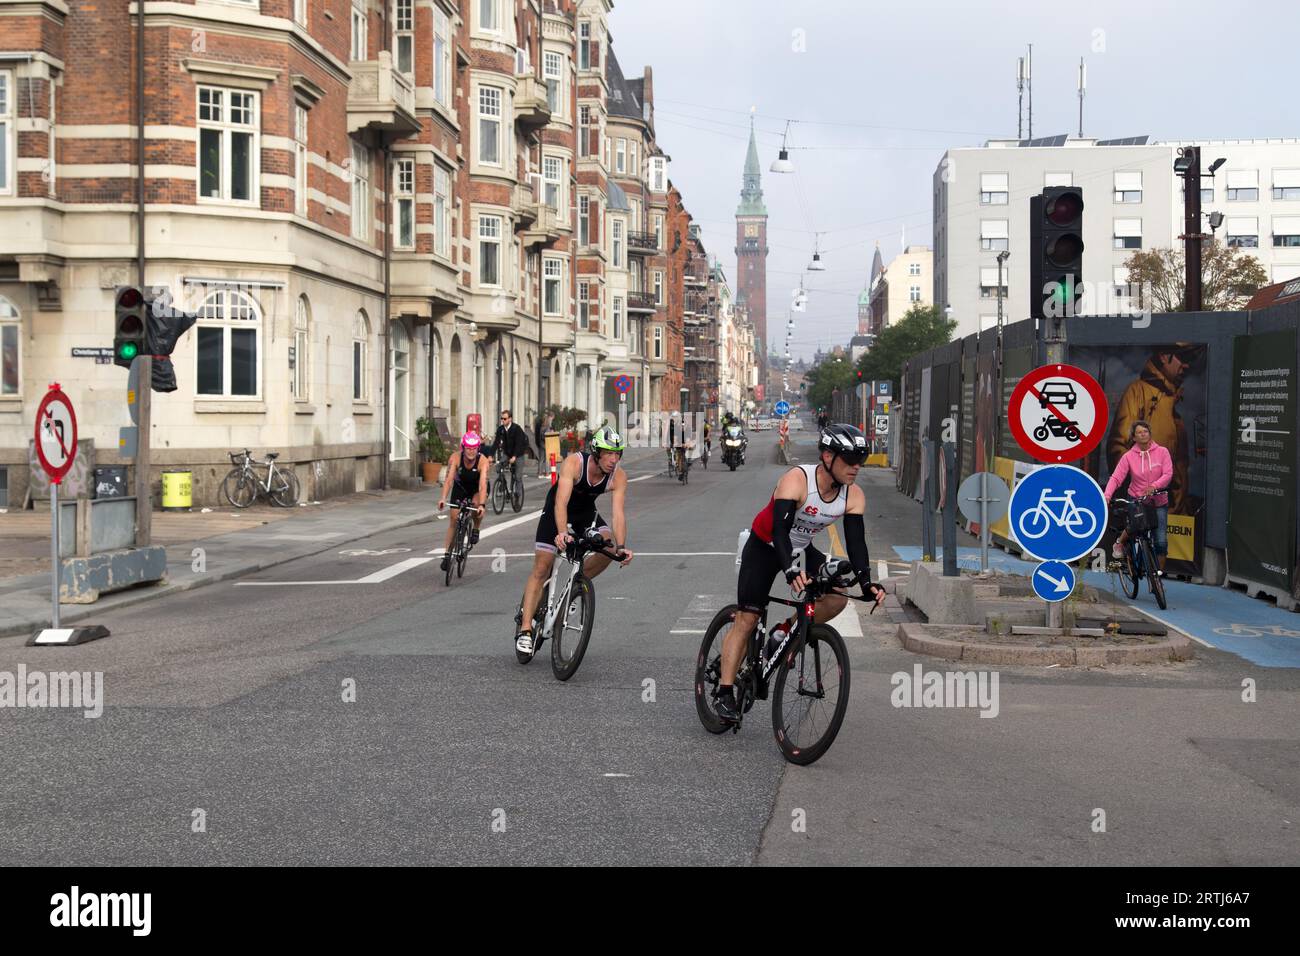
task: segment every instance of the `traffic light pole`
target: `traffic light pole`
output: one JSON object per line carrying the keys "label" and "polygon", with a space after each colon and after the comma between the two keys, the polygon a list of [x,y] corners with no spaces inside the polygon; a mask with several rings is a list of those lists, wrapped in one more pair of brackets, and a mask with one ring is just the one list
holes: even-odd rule
{"label": "traffic light pole", "polygon": [[1200,147],[1184,147],[1184,157],[1190,162],[1184,174],[1184,199],[1185,223],[1184,227],[1185,253],[1185,296],[1184,311],[1197,312],[1202,310],[1202,262],[1200,168]]}
{"label": "traffic light pole", "polygon": [[142,548],[151,545],[151,522],[152,516],[150,470],[151,462],[150,436],[151,432],[152,355],[142,353],[135,360],[138,369],[137,402],[138,412],[134,494],[136,499],[135,548]]}

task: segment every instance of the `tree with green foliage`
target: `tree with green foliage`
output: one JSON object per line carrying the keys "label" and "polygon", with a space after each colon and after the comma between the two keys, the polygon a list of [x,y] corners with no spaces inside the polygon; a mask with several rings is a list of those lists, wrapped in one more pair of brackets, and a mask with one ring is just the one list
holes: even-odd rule
{"label": "tree with green foliage", "polygon": [[813,408],[830,407],[832,402],[832,393],[835,388],[846,389],[857,383],[855,366],[845,358],[832,355],[810,371],[806,377],[808,385],[806,390],[807,402]]}
{"label": "tree with green foliage", "polygon": [[[1228,311],[1241,309],[1249,298],[1269,281],[1268,273],[1258,259],[1241,249],[1214,242],[1206,242],[1202,249],[1202,308],[1207,311]],[[1183,246],[1173,248],[1155,248],[1134,253],[1126,262],[1129,284],[1139,290],[1143,303],[1159,314],[1184,311],[1186,288],[1186,270]]]}
{"label": "tree with green foliage", "polygon": [[860,358],[857,368],[862,370],[862,381],[891,381],[894,396],[899,394],[903,362],[913,356],[949,342],[958,322],[946,318],[938,305],[923,306],[918,304],[913,306],[898,322],[888,326],[878,335],[872,348]]}

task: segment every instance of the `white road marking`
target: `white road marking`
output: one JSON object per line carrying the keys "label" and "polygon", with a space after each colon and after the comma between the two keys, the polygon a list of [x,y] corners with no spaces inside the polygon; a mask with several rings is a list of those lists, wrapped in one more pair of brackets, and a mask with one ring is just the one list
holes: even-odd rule
{"label": "white road marking", "polygon": [[673,557],[696,556],[727,556],[734,557],[735,552],[731,551],[715,552],[717,551],[693,552],[648,552],[634,551],[635,556],[668,556]]}
{"label": "white road marking", "polygon": [[863,633],[856,609],[851,601],[840,614],[827,623],[833,627],[844,637],[862,637]]}
{"label": "white road marking", "polygon": [[375,572],[354,582],[360,584],[367,584],[380,583],[421,565],[431,562],[433,559],[429,557],[419,557],[406,559],[388,568]]}
{"label": "white road marking", "polygon": [[628,483],[630,483],[649,479],[658,476],[658,472],[654,474],[644,475],[636,478],[632,478],[628,479]]}
{"label": "white road marking", "polygon": [[[503,523],[493,525],[480,531],[480,541],[515,526],[538,518],[542,513],[540,509],[538,511],[521,515]],[[433,555],[442,555],[445,549],[439,548],[426,553]]]}
{"label": "white road marking", "polygon": [[888,563],[883,559],[878,559],[878,578],[882,581],[888,578],[889,572]]}
{"label": "white road marking", "polygon": [[669,634],[690,634],[701,635],[707,633],[707,629],[672,629]]}
{"label": "white road marking", "polygon": [[611,778],[628,778],[632,775],[625,773],[604,773],[602,777]]}

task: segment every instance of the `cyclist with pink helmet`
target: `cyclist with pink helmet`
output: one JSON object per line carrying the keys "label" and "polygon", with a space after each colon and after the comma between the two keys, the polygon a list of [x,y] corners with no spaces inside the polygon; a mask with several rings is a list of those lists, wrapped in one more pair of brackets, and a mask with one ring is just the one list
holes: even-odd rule
{"label": "cyclist with pink helmet", "polygon": [[[468,498],[477,510],[471,544],[478,544],[480,527],[483,518],[488,486],[488,460],[481,452],[481,437],[475,431],[468,431],[463,435],[459,448],[450,457],[438,507],[441,512],[450,499],[453,510]],[[457,522],[451,519],[448,524],[441,569],[447,569],[452,541]]]}

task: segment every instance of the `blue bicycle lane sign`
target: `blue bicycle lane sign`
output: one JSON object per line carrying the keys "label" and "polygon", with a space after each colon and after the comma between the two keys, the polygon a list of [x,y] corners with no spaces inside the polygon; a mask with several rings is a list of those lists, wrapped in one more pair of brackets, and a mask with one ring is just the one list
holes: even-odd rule
{"label": "blue bicycle lane sign", "polygon": [[1101,488],[1091,476],[1077,468],[1065,464],[1040,467],[1021,480],[1012,493],[1010,501],[1009,520],[1012,536],[1029,555],[1045,561],[1073,561],[1091,552],[1100,541],[1106,529],[1106,503]]}

